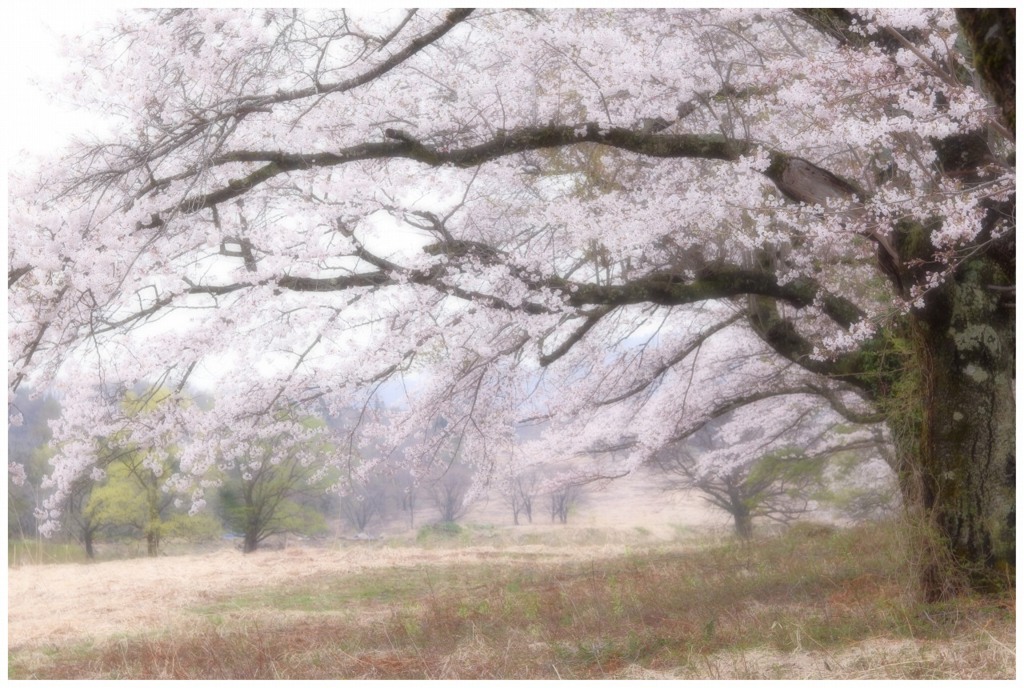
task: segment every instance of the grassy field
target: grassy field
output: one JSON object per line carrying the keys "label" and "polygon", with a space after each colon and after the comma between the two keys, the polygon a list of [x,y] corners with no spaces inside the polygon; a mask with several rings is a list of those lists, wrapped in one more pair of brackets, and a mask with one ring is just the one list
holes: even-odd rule
{"label": "grassy field", "polygon": [[[85,564],[90,563],[82,546],[76,542],[52,541],[40,538],[33,540],[8,540],[8,567],[76,563]],[[144,541],[106,542],[97,545],[97,553],[94,561],[118,561],[146,556],[146,546]],[[212,550],[220,543],[207,543],[202,545],[182,542],[171,542],[161,548],[171,555],[206,549]]]}
{"label": "grassy field", "polygon": [[[611,540],[619,554],[597,558],[582,553],[569,559],[504,541],[499,531],[464,531],[455,537],[432,536],[402,545],[412,552],[428,549],[437,557],[428,564],[415,559],[367,573],[325,573],[214,596],[186,609],[191,623],[75,642],[14,644],[9,649],[9,678],[252,679],[431,679],[644,678],[1007,679],[1015,677],[1015,609],[1013,596],[967,598],[947,605],[924,605],[915,600],[905,538],[897,527],[875,526],[844,530],[823,527],[797,528],[782,536],[745,543],[734,542],[654,541],[638,530],[633,538],[589,533],[585,537]],[[476,537],[495,544],[470,563],[447,564],[445,556],[474,546]],[[552,530],[550,545],[562,535]]]}
{"label": "grassy field", "polygon": [[9,566],[19,566],[79,562],[86,562],[86,557],[82,547],[78,543],[58,542],[53,542],[41,539],[37,540],[12,540],[8,539],[8,560]]}

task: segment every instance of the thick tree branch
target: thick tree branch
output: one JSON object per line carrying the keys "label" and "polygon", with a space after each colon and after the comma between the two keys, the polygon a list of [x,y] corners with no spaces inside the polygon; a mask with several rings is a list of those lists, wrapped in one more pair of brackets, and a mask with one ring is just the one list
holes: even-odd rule
{"label": "thick tree branch", "polygon": [[553,351],[549,354],[541,355],[539,359],[540,365],[546,367],[560,358],[570,351],[602,318],[613,310],[613,307],[602,307],[587,315],[582,325],[578,328],[568,337]]}
{"label": "thick tree branch", "polygon": [[820,360],[814,357],[814,348],[809,341],[798,332],[792,322],[782,317],[774,300],[762,297],[751,297],[749,309],[749,320],[756,334],[778,354],[811,372],[827,377],[844,381],[859,387],[870,389],[860,377],[865,372],[856,355],[848,354],[833,360]]}
{"label": "thick tree branch", "polygon": [[[577,307],[594,306],[609,308],[632,304],[649,303],[672,306],[693,304],[716,299],[753,295],[786,302],[798,308],[813,305],[818,292],[818,285],[810,280],[795,280],[780,286],[774,275],[766,272],[739,269],[709,268],[699,273],[695,279],[689,281],[674,275],[660,273],[636,279],[622,285],[600,285],[574,282],[558,278],[532,279],[520,273],[519,277],[532,289],[549,289],[562,293],[569,305]],[[331,277],[299,277],[287,276],[250,283],[223,285],[192,285],[187,293],[198,294],[223,295],[252,286],[273,283],[283,290],[303,292],[324,292],[341,291],[353,288],[386,286],[398,283],[399,275],[385,270]],[[428,270],[403,271],[401,277],[410,282],[432,287],[455,296],[505,310],[517,310],[535,314],[550,312],[546,307],[528,302],[521,306],[514,306],[495,296],[468,291],[446,281],[451,274],[445,265],[440,265]],[[841,326],[847,327],[860,320],[861,312],[852,303],[837,297],[825,297],[822,310]],[[459,258],[470,253],[456,251],[452,255]],[[493,251],[488,254],[493,260],[498,256]]]}
{"label": "thick tree branch", "polygon": [[[749,143],[728,140],[718,135],[658,135],[622,128],[603,129],[594,122],[583,126],[553,125],[542,127],[528,127],[509,132],[500,132],[489,141],[462,148],[448,148],[426,144],[401,131],[389,129],[384,134],[390,141],[364,143],[338,151],[304,154],[279,151],[235,151],[216,156],[208,162],[213,166],[244,162],[264,164],[245,176],[230,181],[220,189],[184,200],[179,207],[186,212],[197,212],[242,195],[276,176],[293,171],[338,166],[360,161],[388,159],[408,159],[436,167],[448,165],[461,168],[469,168],[522,152],[587,143],[597,143],[653,157],[707,159],[730,161],[750,149]],[[154,183],[162,189],[166,181],[160,180]]]}
{"label": "thick tree branch", "polygon": [[18,280],[33,269],[31,265],[25,265],[9,271],[9,280],[8,284],[9,288],[15,284]]}
{"label": "thick tree branch", "polygon": [[[838,8],[807,8],[793,10],[794,14],[799,17],[812,27],[835,40],[838,44],[845,47],[862,48],[872,43],[879,46],[888,54],[895,54],[903,45],[906,40],[902,35],[898,37],[883,28],[867,34],[853,28],[855,17],[849,10]],[[915,32],[911,32],[911,37],[918,38]]]}
{"label": "thick tree branch", "polygon": [[1015,70],[1016,62],[1015,39],[1015,8],[957,9],[956,15],[974,55],[974,65],[986,89],[994,101],[1009,132],[1011,139],[1015,140]]}
{"label": "thick tree branch", "polygon": [[877,411],[869,412],[857,411],[844,402],[841,396],[837,391],[822,385],[808,383],[806,386],[808,391],[826,400],[834,411],[850,422],[858,424],[874,424],[885,421],[885,415]]}
{"label": "thick tree branch", "polygon": [[[786,302],[798,308],[812,306],[820,288],[813,280],[801,279],[780,285],[775,275],[769,272],[725,267],[709,267],[699,272],[694,280],[687,280],[677,275],[660,273],[637,279],[623,285],[572,284],[558,280],[549,280],[544,285],[569,294],[569,303],[574,306],[595,305],[617,306],[642,303],[653,303],[661,305],[685,305],[710,300],[746,295],[756,295]],[[838,324],[846,328],[861,319],[862,313],[855,305],[844,299],[828,296],[823,301],[823,311]]]}

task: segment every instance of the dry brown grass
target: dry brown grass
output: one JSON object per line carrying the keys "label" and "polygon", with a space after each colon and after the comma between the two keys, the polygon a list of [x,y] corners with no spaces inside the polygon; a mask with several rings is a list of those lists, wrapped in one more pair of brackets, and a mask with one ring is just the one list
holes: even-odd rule
{"label": "dry brown grass", "polygon": [[1003,679],[1015,677],[1015,610],[1012,596],[962,599],[942,606],[919,604],[914,598],[899,530],[875,527],[846,531],[802,532],[749,545],[642,545],[613,557],[600,550],[568,560],[556,556],[525,557],[515,548],[488,550],[485,557],[471,547],[430,550],[434,556],[371,569],[320,570],[305,577],[215,593],[181,611],[191,622],[89,642],[24,644],[8,652],[11,678],[254,679],[258,678],[461,679],[590,678],[899,678]]}

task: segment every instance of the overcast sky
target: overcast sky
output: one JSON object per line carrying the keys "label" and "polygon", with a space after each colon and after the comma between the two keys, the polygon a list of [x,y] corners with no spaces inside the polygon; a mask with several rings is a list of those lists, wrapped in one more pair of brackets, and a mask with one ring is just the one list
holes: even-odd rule
{"label": "overcast sky", "polygon": [[65,4],[13,3],[3,10],[5,39],[4,43],[5,99],[7,105],[4,109],[7,164],[14,165],[21,150],[38,151],[52,150],[83,126],[83,119],[74,116],[55,99],[43,94],[36,83],[51,80],[66,66],[60,52],[60,36],[84,30],[101,18],[111,16],[115,10],[106,6]]}

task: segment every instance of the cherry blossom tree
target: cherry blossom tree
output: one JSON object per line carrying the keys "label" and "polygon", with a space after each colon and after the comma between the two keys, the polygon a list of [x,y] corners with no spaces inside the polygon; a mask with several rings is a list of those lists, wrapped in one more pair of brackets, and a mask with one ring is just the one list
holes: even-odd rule
{"label": "cherry blossom tree", "polygon": [[319,510],[301,502],[304,495],[325,495],[330,482],[327,475],[330,462],[322,460],[322,456],[331,452],[331,448],[316,436],[317,421],[307,420],[302,423],[308,430],[300,440],[284,434],[258,442],[239,446],[231,439],[239,449],[222,463],[218,488],[220,511],[227,525],[242,536],[242,551],[247,554],[256,551],[267,539],[291,533],[314,534],[327,530],[325,520]]}
{"label": "cherry blossom tree", "polygon": [[884,440],[882,427],[850,426],[839,423],[834,414],[825,412],[820,407],[805,400],[803,404],[787,405],[792,418],[777,427],[765,428],[757,420],[764,412],[760,404],[747,405],[730,414],[724,423],[707,424],[687,442],[670,446],[654,457],[653,465],[667,475],[669,486],[679,489],[697,490],[706,502],[730,515],[737,536],[747,539],[753,536],[755,518],[782,523],[791,523],[820,505],[815,501],[828,497],[830,479],[836,472],[830,470],[830,459],[859,453],[862,466],[871,458],[881,463],[877,448]]}
{"label": "cherry blossom tree", "polygon": [[[477,464],[480,485],[508,461],[567,458],[606,448],[622,459],[613,470],[577,466],[578,476],[628,472],[710,420],[748,403],[773,400],[758,421],[770,429],[789,401],[815,396],[852,421],[885,421],[893,438],[903,496],[939,534],[933,560],[921,574],[931,598],[954,592],[952,577],[983,590],[1013,577],[1014,551],[1015,28],[1013,11],[479,10],[380,12],[179,9],[132,12],[67,45],[70,70],[61,92],[109,118],[110,131],[11,179],[9,270],[9,389],[84,379],[58,426],[54,481],[65,488],[94,468],[79,438],[119,424],[87,393],[144,379],[183,391],[190,378],[216,378],[215,408],[169,407],[162,420],[195,440],[216,426],[253,436],[283,407],[300,416],[313,404],[365,410],[348,442],[382,448],[381,459],[359,463],[366,476],[400,450],[414,479],[452,449]],[[182,445],[180,487],[202,503],[202,473],[218,460],[205,442]],[[525,449],[516,442],[516,426],[541,418],[550,430]],[[379,417],[380,399],[396,399],[397,416]]]}

